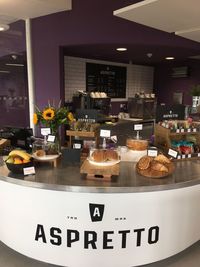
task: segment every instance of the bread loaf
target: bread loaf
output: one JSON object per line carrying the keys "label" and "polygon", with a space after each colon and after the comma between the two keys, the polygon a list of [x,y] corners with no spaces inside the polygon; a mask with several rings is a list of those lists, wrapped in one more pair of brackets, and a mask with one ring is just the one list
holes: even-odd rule
{"label": "bread loaf", "polygon": [[164,164],[166,164],[164,163],[169,164],[171,162],[170,159],[169,159],[165,156],[163,154],[159,154],[158,156],[154,158],[154,160]]}
{"label": "bread loaf", "polygon": [[151,169],[156,171],[165,172],[167,173],[168,172],[168,168],[163,164],[157,161],[153,160],[151,163]]}
{"label": "bread loaf", "polygon": [[150,166],[150,164],[153,159],[153,158],[149,156],[145,156],[141,158],[138,163],[138,168],[142,170],[145,170],[149,168]]}

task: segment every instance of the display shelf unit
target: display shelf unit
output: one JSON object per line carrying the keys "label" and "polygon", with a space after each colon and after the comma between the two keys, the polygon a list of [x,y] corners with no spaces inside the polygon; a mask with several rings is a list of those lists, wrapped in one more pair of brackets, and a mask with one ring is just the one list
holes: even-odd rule
{"label": "display shelf unit", "polygon": [[[154,145],[161,149],[166,153],[171,148],[173,149],[172,144],[171,146],[172,141],[177,141],[186,140],[188,135],[189,136],[195,136],[196,142],[196,144],[200,146],[200,123],[196,122],[195,123],[196,127],[187,129],[182,128],[184,129],[173,130],[166,128],[161,125],[157,124],[155,125],[155,129],[154,133],[155,133]],[[185,159],[200,158],[200,151],[195,151],[195,153],[183,154],[178,154],[177,159]]]}

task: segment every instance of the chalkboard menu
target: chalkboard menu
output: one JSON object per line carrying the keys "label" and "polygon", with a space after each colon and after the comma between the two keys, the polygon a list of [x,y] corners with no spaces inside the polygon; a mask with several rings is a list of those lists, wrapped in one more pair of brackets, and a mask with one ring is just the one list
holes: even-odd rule
{"label": "chalkboard menu", "polygon": [[126,96],[126,67],[116,66],[106,65],[100,64],[86,63],[86,91],[91,92],[103,92],[107,93],[107,96],[111,98],[125,98]]}

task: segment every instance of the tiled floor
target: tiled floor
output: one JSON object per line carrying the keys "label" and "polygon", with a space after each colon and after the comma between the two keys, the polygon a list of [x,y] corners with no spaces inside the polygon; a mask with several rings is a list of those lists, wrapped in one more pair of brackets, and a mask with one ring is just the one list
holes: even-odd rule
{"label": "tiled floor", "polygon": [[[141,266],[144,267],[200,267],[200,241],[195,244],[189,248],[182,252],[177,255],[165,260],[159,262]],[[55,267],[55,265],[44,263],[34,260],[33,260],[18,253],[9,248],[2,243],[0,241],[0,267],[51,267]],[[98,265],[93,266],[98,267]]]}

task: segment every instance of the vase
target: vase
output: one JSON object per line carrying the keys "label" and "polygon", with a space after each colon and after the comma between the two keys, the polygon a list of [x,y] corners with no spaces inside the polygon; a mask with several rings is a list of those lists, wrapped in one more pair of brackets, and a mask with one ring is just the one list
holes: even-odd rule
{"label": "vase", "polygon": [[61,153],[61,141],[59,128],[57,129],[55,131],[55,129],[51,131],[51,133],[54,137],[55,135],[55,140],[53,144],[55,149],[56,151],[57,149],[58,154]]}

